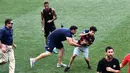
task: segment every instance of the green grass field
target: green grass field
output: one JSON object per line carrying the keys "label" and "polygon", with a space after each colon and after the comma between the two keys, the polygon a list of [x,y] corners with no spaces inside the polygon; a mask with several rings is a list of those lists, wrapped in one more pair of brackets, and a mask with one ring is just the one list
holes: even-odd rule
{"label": "green grass field", "polygon": [[[98,30],[96,34],[95,35],[96,39],[93,45],[89,47],[90,51],[90,57],[91,63],[93,70],[91,70],[91,71],[87,69],[87,66],[82,56],[77,57],[72,66],[70,71],[67,73],[96,73],[96,69],[98,61],[103,57],[104,57],[104,48],[109,45],[115,48],[115,57],[119,59],[121,63],[121,61],[125,55],[129,53],[130,51],[130,33],[130,25],[129,27],[130,21],[130,0],[50,0],[50,7],[51,7],[55,8],[58,18],[55,22],[57,28],[60,28],[60,24],[63,23],[65,27],[68,27],[72,25],[77,25],[79,29],[78,30],[76,38],[79,38],[78,35],[82,30],[87,29],[92,25],[96,26]],[[0,0],[0,27],[4,26],[4,22],[5,18],[12,18],[14,21],[14,40],[17,46],[17,49],[15,50],[16,64],[16,73],[63,73],[64,68],[58,68],[56,67],[57,59],[57,54],[54,54],[51,56],[41,60],[36,63],[34,68],[32,69],[30,68],[29,59],[31,57],[35,57],[41,53],[45,51],[44,48],[45,44],[44,39],[44,35],[42,31],[41,30],[40,12],[43,7],[43,0]],[[65,42],[64,44],[65,46],[65,53],[63,61],[64,63],[68,64],[70,58],[72,54],[74,47],[71,46]],[[6,65],[0,66],[0,73],[8,73],[8,64],[4,64]],[[121,73],[127,73],[127,67],[126,67],[121,70]]]}

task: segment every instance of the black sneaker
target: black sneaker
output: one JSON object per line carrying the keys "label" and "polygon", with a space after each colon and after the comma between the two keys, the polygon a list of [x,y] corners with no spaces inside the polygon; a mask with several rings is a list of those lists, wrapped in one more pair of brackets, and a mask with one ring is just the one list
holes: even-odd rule
{"label": "black sneaker", "polygon": [[92,70],[91,66],[88,66],[88,69],[91,70]]}
{"label": "black sneaker", "polygon": [[70,68],[71,67],[66,67],[64,70],[64,72],[67,72]]}

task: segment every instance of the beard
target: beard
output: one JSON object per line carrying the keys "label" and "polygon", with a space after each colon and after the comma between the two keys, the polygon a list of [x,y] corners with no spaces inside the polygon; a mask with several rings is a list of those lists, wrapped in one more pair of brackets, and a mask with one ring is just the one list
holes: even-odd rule
{"label": "beard", "polygon": [[109,55],[108,57],[107,55],[108,59],[112,59],[113,57],[113,55]]}

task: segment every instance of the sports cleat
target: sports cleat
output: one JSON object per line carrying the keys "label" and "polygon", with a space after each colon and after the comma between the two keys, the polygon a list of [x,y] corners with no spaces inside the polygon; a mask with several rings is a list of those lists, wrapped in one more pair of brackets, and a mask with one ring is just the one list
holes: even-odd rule
{"label": "sports cleat", "polygon": [[91,66],[88,66],[88,69],[91,70],[92,70]]}
{"label": "sports cleat", "polygon": [[57,67],[66,67],[68,65],[61,63],[62,64],[57,63]]}
{"label": "sports cleat", "polygon": [[67,72],[70,68],[71,67],[66,67],[64,70],[64,72]]}
{"label": "sports cleat", "polygon": [[53,53],[57,54],[58,53],[55,47],[53,50]]}
{"label": "sports cleat", "polygon": [[34,62],[35,64],[34,59],[35,58],[30,58],[30,65],[32,69],[34,66]]}

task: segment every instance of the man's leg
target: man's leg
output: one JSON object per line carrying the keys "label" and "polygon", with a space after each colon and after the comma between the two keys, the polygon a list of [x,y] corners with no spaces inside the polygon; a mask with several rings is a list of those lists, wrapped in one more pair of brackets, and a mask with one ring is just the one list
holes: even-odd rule
{"label": "man's leg", "polygon": [[73,50],[73,54],[68,65],[64,70],[64,72],[67,72],[70,68],[72,64],[72,63],[76,57],[77,56],[78,56],[80,52],[79,48],[80,50],[80,47],[75,47],[74,52]]}
{"label": "man's leg", "polygon": [[46,46],[47,44],[47,38],[49,34],[49,30],[46,28],[44,28],[45,33],[44,31],[45,40]]}
{"label": "man's leg", "polygon": [[91,71],[91,67],[90,62],[88,58],[84,58],[88,66],[88,70],[89,68]]}
{"label": "man's leg", "polygon": [[62,60],[64,53],[64,48],[61,48],[59,51],[58,56],[58,60],[57,67],[66,67],[68,65],[64,64],[63,64]]}
{"label": "man's leg", "polygon": [[89,55],[89,51],[88,47],[81,48],[83,49],[84,58],[88,66],[88,70],[89,68],[91,71],[91,67],[88,55]]}
{"label": "man's leg", "polygon": [[11,47],[8,53],[9,57],[9,73],[15,73],[15,61],[14,50],[11,48],[13,47]]}
{"label": "man's leg", "polygon": [[7,53],[3,53],[1,49],[0,50],[0,65],[2,65],[8,62],[7,56],[8,57]]}
{"label": "man's leg", "polygon": [[72,63],[76,57],[78,55],[72,55],[72,56],[68,65],[68,67],[71,67]]}
{"label": "man's leg", "polygon": [[30,62],[31,68],[34,67],[34,63],[39,60],[46,57],[51,55],[51,52],[47,51],[44,53],[43,53],[38,56],[34,58],[30,58]]}
{"label": "man's leg", "polygon": [[64,52],[64,48],[63,48],[59,50],[58,57],[58,63],[61,64],[62,63],[62,59]]}
{"label": "man's leg", "polygon": [[64,70],[64,72],[67,72],[70,68],[73,62],[77,55],[72,55],[72,56],[68,65]]}

